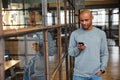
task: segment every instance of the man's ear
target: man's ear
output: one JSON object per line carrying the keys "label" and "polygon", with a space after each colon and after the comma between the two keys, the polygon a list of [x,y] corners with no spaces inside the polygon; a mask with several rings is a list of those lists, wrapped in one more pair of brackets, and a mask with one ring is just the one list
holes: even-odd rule
{"label": "man's ear", "polygon": [[91,16],[92,20],[94,19],[94,16]]}

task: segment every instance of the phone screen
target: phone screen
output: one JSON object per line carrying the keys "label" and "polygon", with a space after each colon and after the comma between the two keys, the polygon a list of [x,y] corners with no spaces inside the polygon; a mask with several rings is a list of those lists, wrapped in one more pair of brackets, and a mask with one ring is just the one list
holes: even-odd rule
{"label": "phone screen", "polygon": [[84,43],[82,42],[80,42],[77,44],[84,45]]}

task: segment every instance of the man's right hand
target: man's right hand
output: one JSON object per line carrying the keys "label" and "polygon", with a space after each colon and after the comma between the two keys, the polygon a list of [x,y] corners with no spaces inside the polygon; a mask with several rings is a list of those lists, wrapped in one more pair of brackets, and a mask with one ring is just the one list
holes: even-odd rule
{"label": "man's right hand", "polygon": [[84,45],[78,44],[78,46],[77,46],[79,50],[83,50],[87,47]]}

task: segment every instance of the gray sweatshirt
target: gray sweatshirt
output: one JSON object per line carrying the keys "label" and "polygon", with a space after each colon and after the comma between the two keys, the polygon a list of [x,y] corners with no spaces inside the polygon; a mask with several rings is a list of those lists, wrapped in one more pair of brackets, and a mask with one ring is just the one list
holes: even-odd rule
{"label": "gray sweatshirt", "polygon": [[[105,70],[105,69],[107,65],[108,59],[108,50],[106,37],[105,32],[95,27],[92,28],[94,29],[87,31],[89,30],[84,30],[81,28],[74,31],[72,33],[70,37],[70,40],[69,45],[68,52],[70,56],[74,56],[75,58],[74,73],[73,75],[84,77],[89,77],[95,74],[100,70]],[[77,46],[78,44],[78,42],[83,42],[85,44],[86,48],[86,49],[82,51],[78,50]]]}

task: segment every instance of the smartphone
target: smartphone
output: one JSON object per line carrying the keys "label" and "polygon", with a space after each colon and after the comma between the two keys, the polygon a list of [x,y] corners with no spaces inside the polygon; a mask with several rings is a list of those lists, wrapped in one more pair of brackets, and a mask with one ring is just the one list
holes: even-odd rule
{"label": "smartphone", "polygon": [[77,44],[84,45],[84,43],[82,42],[80,42]]}

